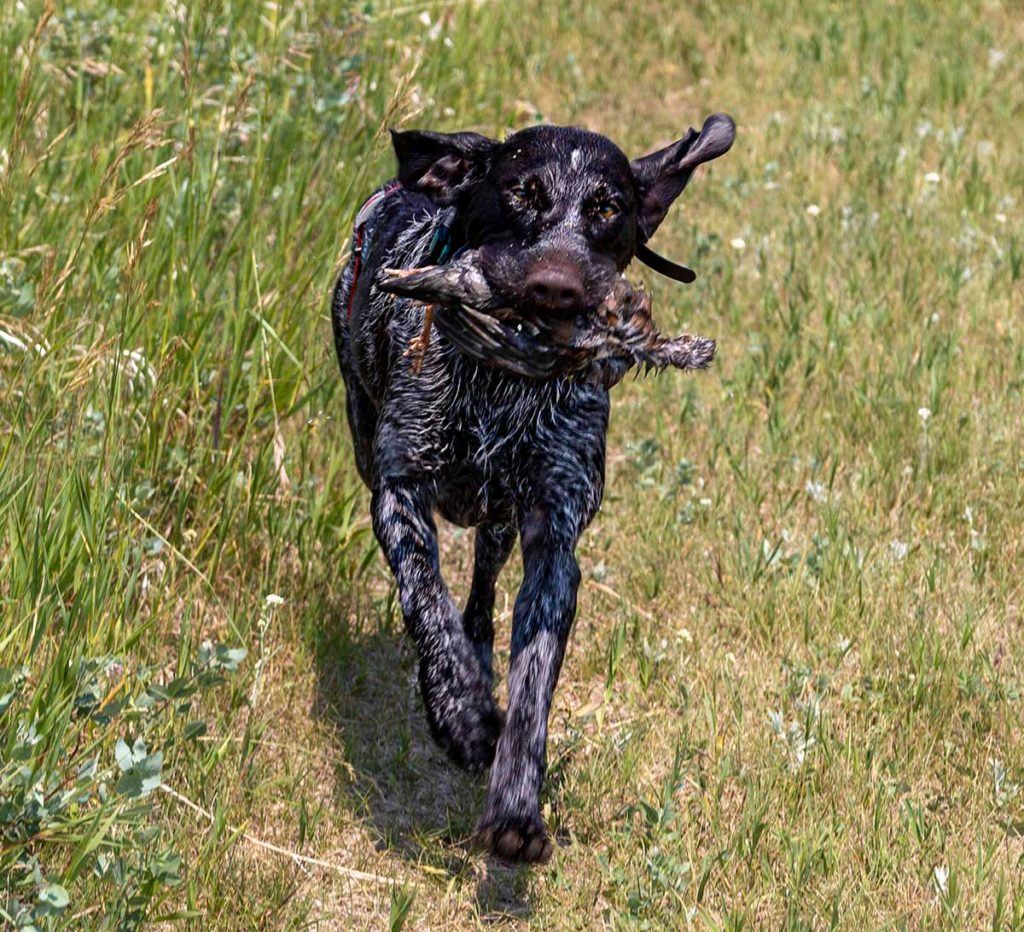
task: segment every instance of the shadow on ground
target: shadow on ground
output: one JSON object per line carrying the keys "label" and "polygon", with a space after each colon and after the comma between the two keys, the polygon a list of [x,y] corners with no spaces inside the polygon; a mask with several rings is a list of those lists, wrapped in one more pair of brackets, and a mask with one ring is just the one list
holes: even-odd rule
{"label": "shadow on ground", "polygon": [[485,871],[471,846],[473,830],[484,801],[486,775],[467,774],[451,764],[431,739],[417,690],[415,653],[400,624],[367,610],[350,615],[348,627],[321,634],[316,645],[317,685],[314,713],[335,735],[338,759],[335,795],[364,820],[379,849],[399,856],[443,882],[450,877],[476,886],[476,900],[481,918],[528,917],[532,912],[524,872],[488,860]]}

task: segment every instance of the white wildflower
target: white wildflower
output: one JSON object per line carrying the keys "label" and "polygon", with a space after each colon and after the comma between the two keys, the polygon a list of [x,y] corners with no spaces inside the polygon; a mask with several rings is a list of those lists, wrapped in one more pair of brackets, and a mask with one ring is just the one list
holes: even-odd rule
{"label": "white wildflower", "polygon": [[821,208],[816,204],[812,203],[806,207],[806,213],[811,216],[815,217],[819,216],[821,212]]}
{"label": "white wildflower", "polygon": [[43,337],[36,341],[30,338],[26,340],[7,330],[0,328],[0,347],[5,347],[10,350],[15,350],[21,352],[27,352],[32,349],[41,357],[45,357],[51,348],[49,344]]}
{"label": "white wildflower", "polygon": [[812,481],[808,481],[805,486],[805,490],[810,497],[816,502],[821,503],[827,502],[829,497],[828,490],[823,483]]}
{"label": "white wildflower", "polygon": [[938,184],[941,179],[940,173],[933,171],[926,173],[924,177],[925,181],[931,184]]}
{"label": "white wildflower", "polygon": [[804,764],[808,754],[817,744],[815,736],[810,733],[810,728],[820,720],[820,706],[815,699],[808,704],[798,704],[803,717],[803,722],[796,718],[786,723],[782,711],[768,711],[769,728],[776,738],[785,748],[788,759],[790,770],[795,771],[800,769]]}
{"label": "white wildflower", "polygon": [[265,596],[265,605],[268,607],[274,607],[282,605],[285,603],[285,599],[276,593],[272,593]]}
{"label": "white wildflower", "polygon": [[905,559],[909,552],[909,545],[905,542],[898,540],[893,540],[890,544],[890,549],[892,553],[893,557],[896,561],[901,561]]}
{"label": "white wildflower", "polygon": [[0,329],[0,342],[9,348],[18,350],[23,352],[28,349],[27,344],[15,335],[4,330]]}
{"label": "white wildflower", "polygon": [[126,378],[127,386],[135,392],[139,392],[156,383],[156,373],[141,349],[122,350],[120,357],[122,371]]}
{"label": "white wildflower", "polygon": [[167,0],[165,6],[167,15],[172,19],[180,23],[185,23],[187,19],[187,9],[184,3],[173,0]]}
{"label": "white wildflower", "polygon": [[993,772],[994,795],[997,805],[1001,807],[1005,806],[1020,794],[1020,785],[1009,780],[1006,767],[1001,760],[995,759],[991,761]]}
{"label": "white wildflower", "polygon": [[746,248],[746,243],[744,239],[740,237],[736,237],[730,240],[730,246],[734,249],[738,250],[742,250]]}
{"label": "white wildflower", "polygon": [[932,415],[932,411],[927,406],[921,406],[917,412],[918,416],[925,426]]}
{"label": "white wildflower", "polygon": [[1004,225],[1007,221],[1007,217],[1005,213],[1000,212],[995,215],[995,220],[999,223]]}

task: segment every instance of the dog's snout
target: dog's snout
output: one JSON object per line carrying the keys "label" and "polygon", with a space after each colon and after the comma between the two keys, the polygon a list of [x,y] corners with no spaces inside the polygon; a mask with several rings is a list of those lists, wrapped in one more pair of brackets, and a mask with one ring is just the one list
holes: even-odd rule
{"label": "dog's snout", "polygon": [[530,302],[540,309],[561,313],[568,313],[578,311],[583,304],[584,290],[582,276],[579,270],[569,263],[542,262],[536,265],[529,273],[524,284],[526,294]]}

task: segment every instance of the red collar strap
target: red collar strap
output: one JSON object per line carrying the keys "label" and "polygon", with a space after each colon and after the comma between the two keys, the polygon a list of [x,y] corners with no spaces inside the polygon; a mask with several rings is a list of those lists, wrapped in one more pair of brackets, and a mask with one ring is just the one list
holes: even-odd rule
{"label": "red collar strap", "polygon": [[372,194],[363,204],[356,216],[354,223],[353,270],[349,293],[347,308],[347,319],[351,318],[352,310],[358,279],[362,269],[362,255],[365,225],[371,218],[386,196],[399,189],[401,185],[400,181],[394,180]]}

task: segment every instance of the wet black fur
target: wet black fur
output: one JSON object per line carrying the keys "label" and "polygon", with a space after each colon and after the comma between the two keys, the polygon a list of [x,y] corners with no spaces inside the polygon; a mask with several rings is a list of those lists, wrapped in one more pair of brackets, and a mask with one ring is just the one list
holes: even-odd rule
{"label": "wet black fur", "polygon": [[[488,847],[506,859],[543,860],[552,852],[540,815],[540,793],[545,770],[548,713],[574,616],[580,573],[574,553],[578,539],[599,508],[602,499],[609,398],[606,388],[558,380],[532,381],[474,362],[433,336],[417,375],[406,349],[422,328],[423,306],[384,294],[373,286],[376,269],[427,264],[441,207],[457,207],[453,245],[477,248],[490,286],[514,305],[545,299],[545,282],[568,282],[549,310],[557,315],[595,307],[642,240],[650,236],[693,171],[684,158],[709,128],[633,164],[609,139],[576,128],[531,127],[500,143],[472,134],[395,133],[401,186],[384,197],[362,230],[361,269],[356,281],[351,261],[336,286],[332,306],[336,348],[347,391],[347,409],[359,472],[371,490],[373,528],[396,579],[405,623],[418,648],[420,688],[432,734],[455,762],[474,769],[494,764],[479,833]],[[492,695],[492,618],[496,578],[519,538],[525,576],[514,606],[507,712],[503,722]],[[435,512],[460,525],[476,527],[475,560],[471,591],[464,611],[460,611],[440,574]],[[732,123],[722,116],[711,130],[731,137]]]}

